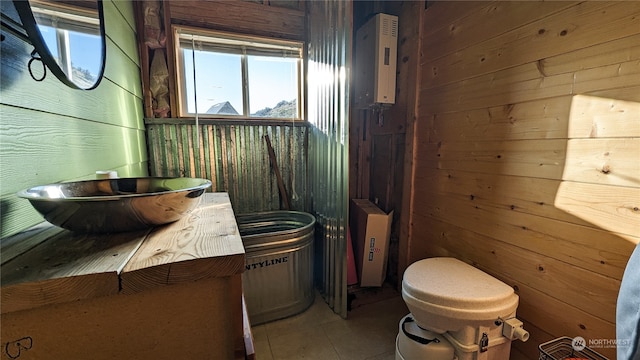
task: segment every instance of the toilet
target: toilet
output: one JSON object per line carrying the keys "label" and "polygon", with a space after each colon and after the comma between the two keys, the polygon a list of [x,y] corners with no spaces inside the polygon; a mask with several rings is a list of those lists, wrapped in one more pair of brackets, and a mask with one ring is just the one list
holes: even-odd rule
{"label": "toilet", "polygon": [[509,360],[511,340],[527,341],[529,334],[523,327],[522,322],[515,317],[519,299],[513,288],[488,274],[462,261],[449,257],[435,257],[418,261],[410,265],[403,275],[402,296],[410,312],[400,321],[398,335],[396,339],[396,360],[431,359],[431,360],[476,359]]}

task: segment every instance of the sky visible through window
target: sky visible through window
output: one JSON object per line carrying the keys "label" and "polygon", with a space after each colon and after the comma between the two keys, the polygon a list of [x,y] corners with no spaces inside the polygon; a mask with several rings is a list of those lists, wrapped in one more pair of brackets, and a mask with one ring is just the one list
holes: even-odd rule
{"label": "sky visible through window", "polygon": [[269,57],[249,56],[248,61],[250,111],[252,114],[267,107],[274,108],[280,101],[290,101],[297,98],[297,60],[289,58],[275,58]]}
{"label": "sky visible through window", "polygon": [[[228,101],[236,110],[241,115],[243,110],[242,89],[241,55],[215,53],[195,50],[195,55],[198,113],[205,113],[214,105]],[[250,115],[266,108],[273,108],[282,101],[289,101],[296,100],[298,96],[297,59],[254,56],[248,56],[249,99]],[[195,113],[195,100],[193,92],[193,55],[190,49],[183,50],[185,73],[185,78],[188,112]]]}
{"label": "sky visible through window", "polygon": [[[96,79],[100,70],[102,49],[101,44],[101,40],[99,36],[72,31],[69,31],[69,44],[71,51],[71,61],[74,68],[86,70]],[[52,27],[40,25],[38,27],[43,38],[48,47],[51,54],[56,60],[59,58],[57,43],[56,30]]]}

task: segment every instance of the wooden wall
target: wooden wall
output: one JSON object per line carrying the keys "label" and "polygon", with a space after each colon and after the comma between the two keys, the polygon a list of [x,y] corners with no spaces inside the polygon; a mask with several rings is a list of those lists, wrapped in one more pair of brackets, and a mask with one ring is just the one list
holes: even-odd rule
{"label": "wooden wall", "polygon": [[[26,200],[18,199],[14,194],[18,191],[31,186],[76,179],[93,178],[96,170],[117,170],[120,176],[143,176],[147,174],[147,158],[141,96],[141,91],[133,9],[132,3],[123,1],[104,1],[107,58],[104,78],[96,89],[88,91],[71,89],[49,74],[43,82],[34,81],[27,70],[27,63],[33,48],[8,33],[1,45],[0,152],[2,170],[0,174],[1,236],[4,237],[22,230],[43,220]],[[15,15],[12,2],[2,1],[2,12]]]}
{"label": "wooden wall", "polygon": [[[410,198],[412,203],[407,254],[408,263],[431,256],[454,256],[472,264],[513,286],[521,298],[518,314],[532,335],[528,343],[514,342],[513,358],[537,359],[539,343],[560,336],[581,336],[587,339],[615,339],[615,316],[617,292],[628,257],[640,238],[640,42],[640,2],[597,2],[434,2],[423,12],[417,122],[413,140],[407,142],[414,145]],[[596,348],[605,355],[615,359],[615,348]]]}

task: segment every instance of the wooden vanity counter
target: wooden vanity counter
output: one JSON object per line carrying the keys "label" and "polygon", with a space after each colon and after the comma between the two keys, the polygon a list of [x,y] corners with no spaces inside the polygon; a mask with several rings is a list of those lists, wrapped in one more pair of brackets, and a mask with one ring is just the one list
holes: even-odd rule
{"label": "wooden vanity counter", "polygon": [[245,253],[228,195],[224,193],[205,193],[196,209],[177,222],[145,231],[103,235],[76,234],[45,223],[2,241],[1,294],[0,308],[2,359],[244,359],[242,292],[241,274],[245,267]]}

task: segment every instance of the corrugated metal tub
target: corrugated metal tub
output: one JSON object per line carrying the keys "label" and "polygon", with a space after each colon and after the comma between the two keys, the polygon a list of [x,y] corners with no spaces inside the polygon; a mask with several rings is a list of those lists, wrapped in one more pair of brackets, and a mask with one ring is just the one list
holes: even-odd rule
{"label": "corrugated metal tub", "polygon": [[237,215],[236,219],[246,252],[246,270],[243,274],[243,289],[251,324],[255,325],[290,316],[305,311],[314,301],[313,274],[313,246],[315,217],[309,213],[293,211],[271,211],[267,212]]}

